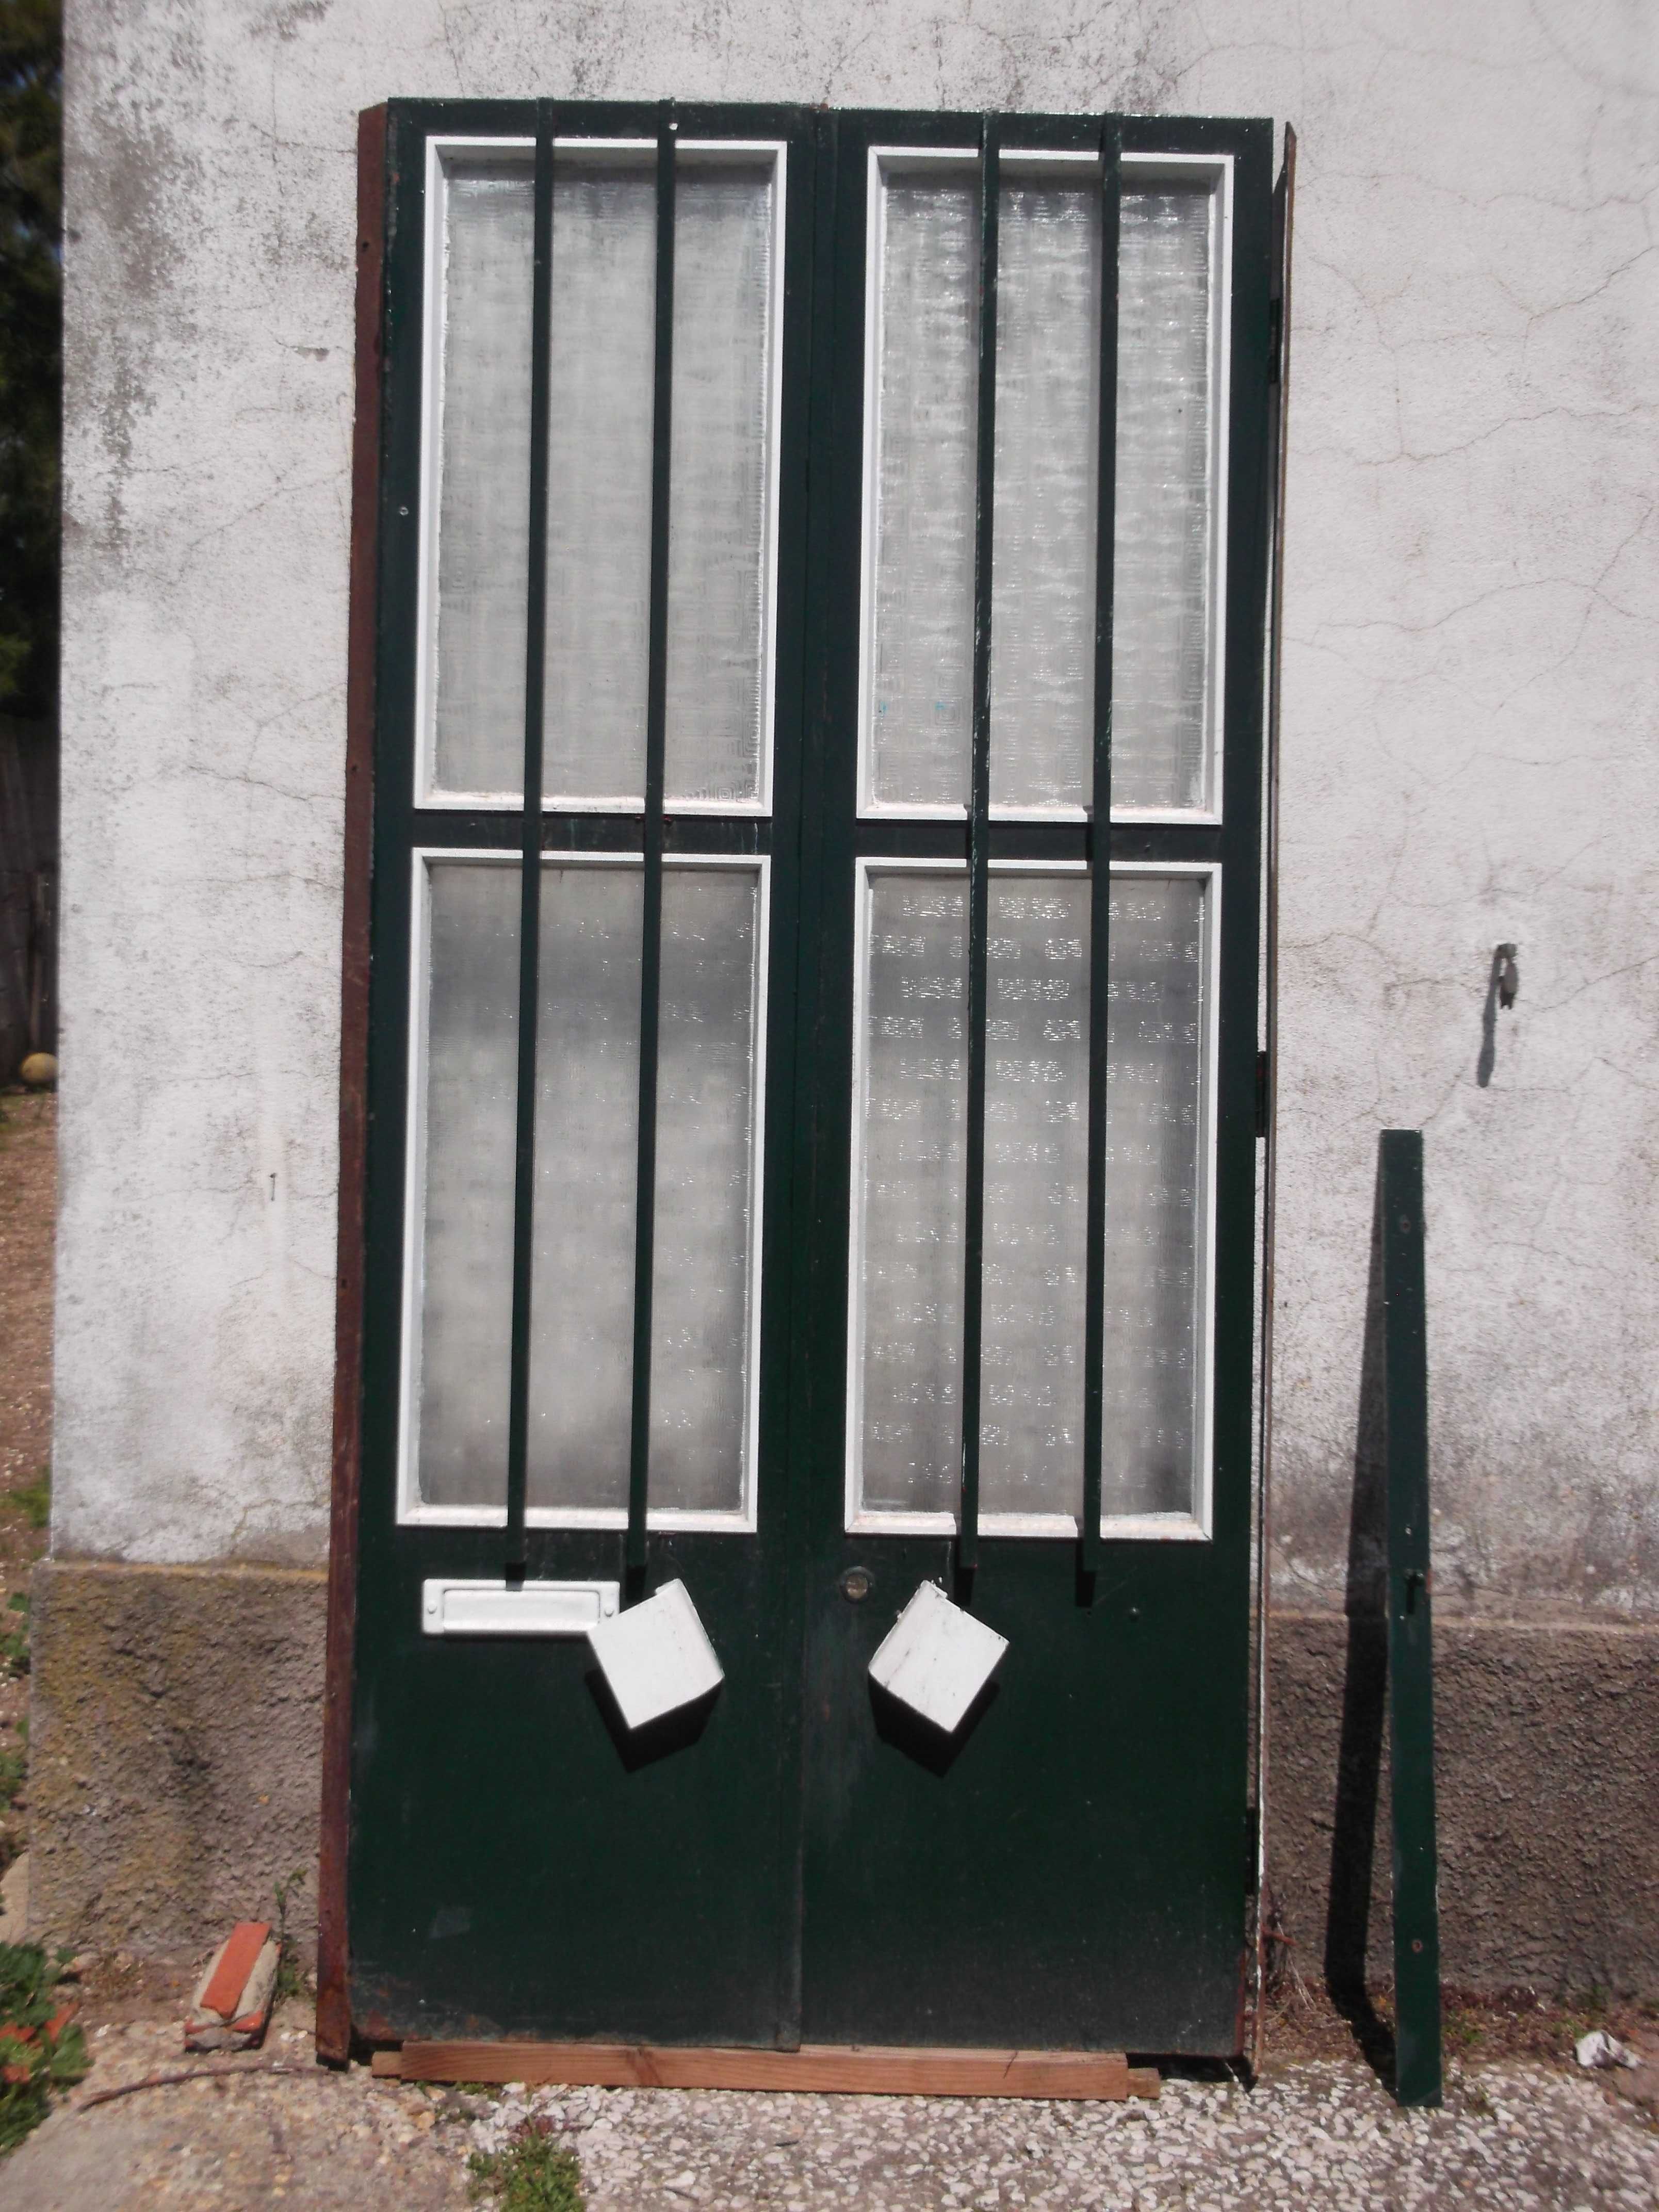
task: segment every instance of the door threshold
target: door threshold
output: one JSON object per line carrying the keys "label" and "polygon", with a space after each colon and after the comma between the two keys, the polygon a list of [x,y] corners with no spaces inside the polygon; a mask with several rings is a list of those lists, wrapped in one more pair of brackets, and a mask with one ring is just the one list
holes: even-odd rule
{"label": "door threshold", "polygon": [[406,2081],[747,2090],[785,2092],[1109,2100],[1158,2097],[1161,2079],[1156,2068],[1129,2065],[1123,2053],[1062,2051],[807,2045],[793,2051],[569,2042],[411,2040],[372,2054],[373,2075]]}

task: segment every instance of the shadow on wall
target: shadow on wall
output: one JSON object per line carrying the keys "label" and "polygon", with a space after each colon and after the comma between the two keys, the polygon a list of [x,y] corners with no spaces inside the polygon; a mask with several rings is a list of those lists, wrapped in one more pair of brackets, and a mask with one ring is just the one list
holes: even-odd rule
{"label": "shadow on wall", "polygon": [[[1378,2073],[1392,2073],[1393,2034],[1369,2001],[1365,1978],[1388,1689],[1386,1420],[1382,1264],[1380,1146],[1374,1199],[1345,1600],[1347,1633],[1323,1966],[1328,1990]],[[1495,963],[1492,997],[1498,988]]]}

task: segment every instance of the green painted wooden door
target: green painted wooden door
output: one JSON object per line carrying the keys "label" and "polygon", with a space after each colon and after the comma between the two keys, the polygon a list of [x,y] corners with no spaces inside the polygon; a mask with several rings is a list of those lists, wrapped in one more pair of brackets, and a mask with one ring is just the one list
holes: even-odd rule
{"label": "green painted wooden door", "polygon": [[[1254,1135],[1269,132],[1264,125],[404,102],[392,110],[376,787],[368,1327],[349,1899],[354,2016],[369,2032],[1233,2050],[1245,1924]],[[679,1579],[724,1671],[714,1698],[630,1731],[580,1634],[438,1632],[457,1584],[515,1602],[572,1583],[629,1610]],[[948,1735],[872,1686],[870,1659],[925,1580],[1008,1640],[994,1680]],[[1096,907],[1094,819],[1109,814],[1109,899]]]}

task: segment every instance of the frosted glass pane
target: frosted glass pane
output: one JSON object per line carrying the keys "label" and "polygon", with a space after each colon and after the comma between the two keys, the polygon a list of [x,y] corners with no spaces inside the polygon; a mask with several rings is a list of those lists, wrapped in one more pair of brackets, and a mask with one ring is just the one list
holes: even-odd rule
{"label": "frosted glass pane", "polygon": [[1201,1086],[1205,996],[1206,881],[1197,877],[1121,877],[1112,885],[1105,1303],[1103,1509],[1107,1514],[1193,1510],[1201,1346],[1203,1178]]}
{"label": "frosted glass pane", "polygon": [[750,1232],[755,1213],[755,1049],[757,1028],[758,873],[735,870],[667,871],[664,892],[652,1386],[652,1502],[655,1506],[735,1511],[741,1508],[750,1376]]}
{"label": "frosted glass pane", "polygon": [[876,513],[868,731],[870,795],[877,804],[963,805],[967,797],[971,722],[977,359],[979,187],[973,179],[897,176],[884,179],[874,453]]}
{"label": "frosted glass pane", "polygon": [[636,866],[544,866],[541,896],[535,1211],[532,1304],[532,1335],[526,1490],[530,1505],[626,1506],[631,1412],[642,872]]}
{"label": "frosted glass pane", "polygon": [[498,1507],[504,1501],[508,1389],[517,1059],[519,881],[517,870],[500,865],[428,863],[428,978],[425,1008],[424,1164],[415,1261],[418,1492],[428,1503]]}
{"label": "frosted glass pane", "polygon": [[550,456],[544,790],[550,797],[636,797],[642,791],[647,675],[653,397],[654,368],[655,183],[649,159],[635,167],[560,161],[556,170],[551,310]]}
{"label": "frosted glass pane", "polygon": [[668,797],[750,801],[760,797],[764,699],[763,654],[771,392],[769,368],[774,200],[773,166],[704,167],[683,161],[677,179],[666,776]]}
{"label": "frosted glass pane", "polygon": [[1203,807],[1210,804],[1208,763],[1213,484],[1211,307],[1212,193],[1208,185],[1163,185],[1122,194],[1120,279],[1114,639],[1113,794],[1115,806]]}
{"label": "frosted glass pane", "polygon": [[524,164],[458,160],[446,164],[443,208],[441,388],[437,489],[437,582],[434,781],[441,790],[509,791],[521,789],[527,563],[532,261],[534,187]]}
{"label": "frosted glass pane", "polygon": [[962,878],[875,875],[869,894],[861,1100],[862,1170],[856,1194],[861,1315],[858,1382],[861,1410],[861,1501],[867,1509],[951,1510],[955,1504],[959,1455],[963,1227],[966,895]]}
{"label": "frosted glass pane", "polygon": [[[529,1502],[532,1506],[626,1509],[630,1442],[642,872],[636,866],[546,867],[543,884]],[[758,874],[753,872],[670,869],[665,871],[659,1072],[651,1451],[651,1507],[737,1510],[742,1506],[749,1375],[750,1231],[754,1212],[754,1042],[757,1018]]]}
{"label": "frosted glass pane", "polygon": [[[981,1511],[1076,1515],[1081,1498],[1090,885],[1083,879],[1030,875],[994,877],[988,949],[985,1269],[981,1376]],[[867,946],[859,1226],[860,1497],[866,1510],[955,1511],[959,1481],[966,892],[961,877],[884,874],[872,879]],[[1193,1498],[1199,1335],[1204,883],[1200,878],[1113,878],[1105,1306],[1103,1509],[1108,1515],[1190,1510]]]}
{"label": "frosted glass pane", "polygon": [[[1086,1149],[1088,884],[1083,879],[999,875],[992,879],[988,930],[983,1347],[981,1360],[981,1510],[985,1512],[1076,1512],[1081,1490],[1083,1259]],[[864,1164],[860,1200],[863,1268],[863,1498],[871,1509],[954,1510],[958,1485],[965,1082],[965,890],[960,878],[880,875],[872,879],[865,1031]]]}
{"label": "frosted glass pane", "polygon": [[990,775],[993,805],[1024,808],[1085,805],[1092,791],[1099,368],[1100,185],[1097,179],[1069,184],[1036,179],[1003,184],[1000,204]]}

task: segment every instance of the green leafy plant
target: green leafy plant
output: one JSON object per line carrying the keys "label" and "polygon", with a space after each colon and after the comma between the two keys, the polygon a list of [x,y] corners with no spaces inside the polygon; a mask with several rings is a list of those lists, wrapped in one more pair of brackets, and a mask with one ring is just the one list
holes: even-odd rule
{"label": "green leafy plant", "polygon": [[9,1609],[10,1613],[22,1616],[22,1625],[16,1630],[0,1636],[0,1661],[9,1672],[20,1675],[28,1674],[30,1668],[29,1597],[22,1593],[15,1593],[9,1598]]}
{"label": "green leafy plant", "polygon": [[276,1933],[279,1954],[273,2004],[305,1994],[305,1980],[288,1927],[289,1908],[291,1899],[302,1888],[307,1875],[304,1869],[300,1867],[276,1882],[274,1888]]}
{"label": "green leafy plant", "polygon": [[40,1531],[49,1525],[51,1510],[50,1469],[42,1468],[33,1483],[19,1487],[11,1493],[14,1501],[23,1513],[31,1529]]}
{"label": "green leafy plant", "polygon": [[27,1771],[27,1756],[24,1749],[11,1750],[0,1747],[0,1811],[8,1810],[22,1787]]}
{"label": "green leafy plant", "polygon": [[64,1949],[49,1955],[35,1945],[0,1945],[0,2150],[11,2149],[47,2115],[52,2093],[65,2089],[85,2075],[88,2064],[83,2036],[55,1994],[72,1954]]}
{"label": "green leafy plant", "polygon": [[523,2123],[507,2148],[496,2153],[472,2154],[468,2162],[473,2200],[493,2197],[500,2212],[582,2212],[585,2202],[580,2185],[580,2166],[574,2152],[559,2143],[550,2122],[534,2118]]}

